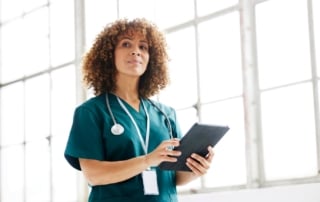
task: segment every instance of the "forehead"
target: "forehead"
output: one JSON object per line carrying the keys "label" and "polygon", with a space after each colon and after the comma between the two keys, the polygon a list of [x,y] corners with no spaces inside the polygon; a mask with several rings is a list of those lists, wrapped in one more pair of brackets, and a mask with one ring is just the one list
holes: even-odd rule
{"label": "forehead", "polygon": [[133,39],[137,39],[145,41],[147,41],[146,33],[143,32],[143,30],[136,30],[130,29],[128,30],[122,34],[120,34],[118,38],[119,40],[119,41],[126,38]]}

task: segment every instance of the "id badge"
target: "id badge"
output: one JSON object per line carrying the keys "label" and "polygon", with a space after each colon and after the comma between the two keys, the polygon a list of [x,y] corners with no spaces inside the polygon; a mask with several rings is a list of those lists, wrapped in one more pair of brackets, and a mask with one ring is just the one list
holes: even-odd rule
{"label": "id badge", "polygon": [[142,175],[144,190],[144,194],[147,195],[159,195],[159,192],[157,180],[157,175],[155,170],[146,170],[144,171],[143,171]]}

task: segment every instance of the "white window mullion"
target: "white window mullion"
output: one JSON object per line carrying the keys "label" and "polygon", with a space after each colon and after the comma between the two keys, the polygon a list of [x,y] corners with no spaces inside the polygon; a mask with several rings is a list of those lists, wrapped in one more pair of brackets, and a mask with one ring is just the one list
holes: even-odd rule
{"label": "white window mullion", "polygon": [[258,79],[258,75],[256,45],[255,20],[255,10],[254,12],[255,5],[253,0],[240,0],[240,12],[241,32],[242,54],[243,82],[244,108],[245,119],[246,141],[247,174],[247,186],[250,188],[255,188],[260,186],[264,179],[263,168],[261,134],[260,105],[260,97]]}
{"label": "white window mullion", "polygon": [[[87,97],[86,92],[82,87],[81,66],[81,64],[82,56],[85,50],[85,1],[83,0],[74,0],[75,25],[75,63],[76,85],[76,102],[78,103],[82,103],[86,98]],[[89,191],[88,188],[87,183],[82,174],[83,173],[79,173],[78,176],[78,201],[87,201]]]}
{"label": "white window mullion", "polygon": [[315,43],[314,24],[313,7],[312,0],[308,0],[308,20],[310,47],[310,56],[312,72],[312,79],[313,91],[314,99],[315,119],[316,125],[315,123],[316,128],[316,132],[317,138],[316,136],[317,142],[317,156],[318,172],[320,175],[320,124],[320,120],[319,97],[318,76],[316,60],[316,50]]}

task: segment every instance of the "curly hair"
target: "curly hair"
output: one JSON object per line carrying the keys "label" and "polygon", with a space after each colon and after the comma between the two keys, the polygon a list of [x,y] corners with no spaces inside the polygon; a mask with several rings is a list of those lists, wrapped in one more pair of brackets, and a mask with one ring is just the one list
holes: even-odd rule
{"label": "curly hair", "polygon": [[146,71],[144,73],[140,78],[138,92],[141,97],[146,98],[150,97],[156,94],[169,83],[168,68],[168,62],[167,45],[164,34],[160,31],[156,25],[143,18],[138,18],[130,21],[127,19],[119,19],[105,27],[97,36],[90,50],[84,55],[82,67],[83,81],[88,88],[93,88],[95,96],[103,93],[115,91],[116,89],[116,75],[117,71],[114,62],[114,56],[115,48],[122,35],[130,34],[132,31],[140,33],[145,36],[149,47],[149,60]]}

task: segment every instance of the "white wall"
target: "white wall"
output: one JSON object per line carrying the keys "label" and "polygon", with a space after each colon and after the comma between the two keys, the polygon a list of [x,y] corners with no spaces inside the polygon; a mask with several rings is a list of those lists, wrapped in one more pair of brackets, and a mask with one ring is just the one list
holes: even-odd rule
{"label": "white wall", "polygon": [[293,185],[268,188],[253,189],[233,191],[223,192],[216,192],[208,194],[181,195],[179,197],[179,202],[320,202],[320,183],[315,183],[313,184]]}

